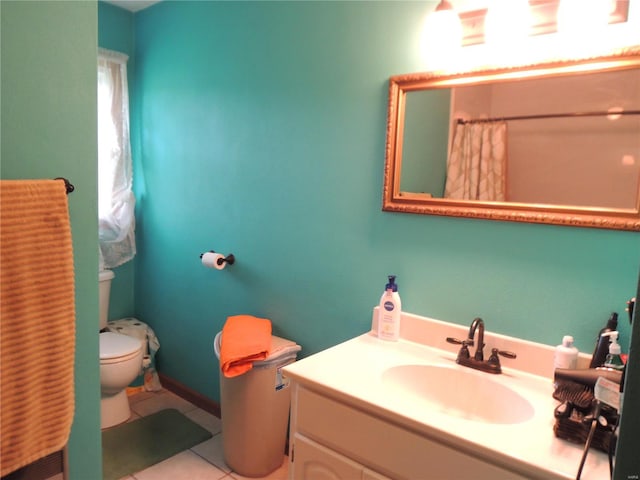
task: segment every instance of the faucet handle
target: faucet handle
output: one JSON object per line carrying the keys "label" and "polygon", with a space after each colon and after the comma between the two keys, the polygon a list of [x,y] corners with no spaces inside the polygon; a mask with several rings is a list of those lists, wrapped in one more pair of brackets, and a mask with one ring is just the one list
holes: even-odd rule
{"label": "faucet handle", "polygon": [[502,357],[513,359],[517,358],[517,356],[514,352],[500,350],[496,348],[492,348],[492,352],[487,362],[492,365],[500,366],[499,356],[504,356]]}
{"label": "faucet handle", "polygon": [[492,351],[493,353],[493,350],[497,350],[497,352],[496,353],[506,358],[513,359],[517,358],[517,357],[516,353],[508,351],[499,350],[497,349],[492,349]]}
{"label": "faucet handle", "polygon": [[446,341],[449,343],[453,344],[462,345],[463,348],[474,345],[474,343],[473,339],[468,339],[462,340],[452,337],[446,337]]}
{"label": "faucet handle", "polygon": [[446,340],[449,343],[460,345],[462,346],[458,353],[457,361],[461,359],[468,359],[470,356],[468,346],[473,345],[473,341],[465,340],[460,340],[456,338],[452,337],[447,337]]}

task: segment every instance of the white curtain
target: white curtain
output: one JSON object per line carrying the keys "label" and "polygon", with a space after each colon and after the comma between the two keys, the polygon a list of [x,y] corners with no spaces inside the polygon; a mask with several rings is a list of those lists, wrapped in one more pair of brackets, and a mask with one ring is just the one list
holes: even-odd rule
{"label": "white curtain", "polygon": [[135,223],[134,212],[135,200],[132,189],[132,165],[129,132],[129,105],[126,64],[128,59],[126,55],[99,48],[98,61],[98,159],[100,268],[114,268],[132,259],[136,253],[135,240]]}
{"label": "white curtain", "polygon": [[453,144],[447,167],[447,176],[445,190],[445,198],[468,200],[493,201],[506,201],[506,174],[507,160],[506,149],[507,127],[506,122],[498,121],[487,121],[487,122],[456,124]]}

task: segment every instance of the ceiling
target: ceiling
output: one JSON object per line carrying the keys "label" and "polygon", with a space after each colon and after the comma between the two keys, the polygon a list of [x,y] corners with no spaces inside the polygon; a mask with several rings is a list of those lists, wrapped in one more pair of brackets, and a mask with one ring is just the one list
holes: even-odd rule
{"label": "ceiling", "polygon": [[161,0],[106,0],[106,2],[124,9],[128,10],[132,12],[136,12],[152,5],[159,2]]}

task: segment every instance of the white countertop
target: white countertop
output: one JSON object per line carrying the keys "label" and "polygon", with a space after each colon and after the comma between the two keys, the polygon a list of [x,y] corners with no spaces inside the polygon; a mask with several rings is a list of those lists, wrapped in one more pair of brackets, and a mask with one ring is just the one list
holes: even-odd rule
{"label": "white countertop", "polygon": [[[509,360],[502,360],[503,374],[494,375],[457,365],[455,361],[458,346],[450,344],[451,352],[409,340],[417,326],[425,332],[431,326],[439,335],[450,326],[452,330],[448,336],[457,336],[463,327],[411,315],[404,328],[405,337],[396,342],[383,341],[370,332],[289,365],[284,369],[287,376],[307,387],[397,424],[401,425],[495,464],[505,466],[527,476],[552,479],[575,479],[584,447],[556,438],[553,432],[554,418],[553,413],[558,402],[552,398],[553,386],[550,378],[507,367]],[[518,393],[534,406],[534,415],[521,423],[507,424],[487,423],[453,416],[434,408],[425,408],[425,402],[414,395],[407,395],[397,389],[391,389],[382,379],[383,373],[391,367],[402,365],[431,365],[435,364],[463,370],[471,375],[478,375],[491,381],[501,383]],[[582,473],[582,480],[605,480],[609,478],[608,457],[603,453],[590,448]],[[519,340],[508,337],[497,336],[500,349],[507,342],[517,354]],[[487,334],[485,352],[494,346],[491,334]],[[522,348],[528,351],[536,344],[524,341]],[[542,346],[543,355],[546,359],[550,347]],[[530,359],[529,364],[536,364],[535,359]],[[416,377],[416,382],[427,381]]]}

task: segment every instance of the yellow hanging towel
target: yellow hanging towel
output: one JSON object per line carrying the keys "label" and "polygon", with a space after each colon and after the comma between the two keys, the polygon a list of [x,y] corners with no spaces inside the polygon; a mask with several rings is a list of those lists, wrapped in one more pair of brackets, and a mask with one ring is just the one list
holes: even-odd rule
{"label": "yellow hanging towel", "polygon": [[74,271],[71,233],[65,184],[60,180],[1,180],[0,185],[0,346],[1,380],[0,391],[1,431],[0,475],[4,476],[22,467],[63,448],[68,440],[74,413],[74,372],[75,326]]}

